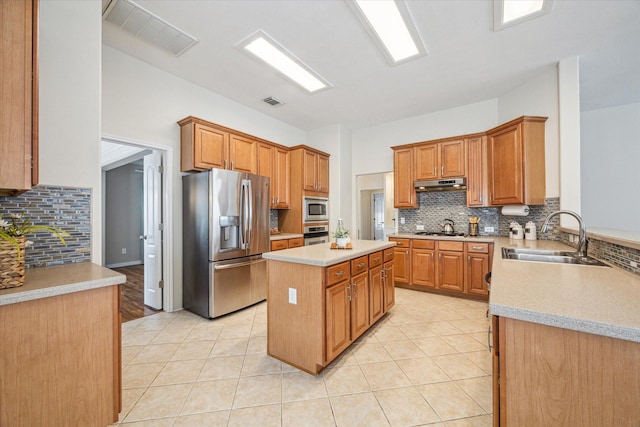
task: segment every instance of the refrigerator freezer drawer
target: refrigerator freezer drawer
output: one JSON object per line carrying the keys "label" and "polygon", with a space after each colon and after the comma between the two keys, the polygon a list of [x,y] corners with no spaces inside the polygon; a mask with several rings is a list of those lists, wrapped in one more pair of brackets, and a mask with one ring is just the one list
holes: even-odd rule
{"label": "refrigerator freezer drawer", "polygon": [[210,268],[211,280],[210,284],[209,317],[214,318],[246,307],[266,299],[267,263],[260,255],[236,260],[211,263]]}

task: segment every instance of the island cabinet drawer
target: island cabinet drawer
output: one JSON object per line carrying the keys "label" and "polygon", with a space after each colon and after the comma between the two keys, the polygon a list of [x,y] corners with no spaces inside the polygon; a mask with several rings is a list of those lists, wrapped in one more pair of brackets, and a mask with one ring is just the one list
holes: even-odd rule
{"label": "island cabinet drawer", "polygon": [[368,270],[368,257],[367,255],[351,260],[351,275],[354,276]]}
{"label": "island cabinet drawer", "polygon": [[383,255],[384,261],[385,263],[394,260],[394,253],[395,253],[393,248],[389,248],[384,250],[384,257]]}
{"label": "island cabinet drawer", "polygon": [[450,251],[456,251],[463,252],[464,248],[464,242],[444,241],[442,241],[442,240],[438,242],[438,248],[439,250]]}
{"label": "island cabinet drawer", "polygon": [[380,251],[369,255],[369,267],[372,268],[382,264],[383,260],[383,253],[384,252]]}
{"label": "island cabinet drawer", "polygon": [[474,253],[488,253],[489,249],[489,243],[466,243],[466,246],[467,252]]}
{"label": "island cabinet drawer", "polygon": [[390,241],[396,242],[396,247],[400,247],[409,248],[410,246],[410,239],[396,238],[389,238],[389,242]]}
{"label": "island cabinet drawer", "polygon": [[349,261],[347,261],[342,263],[331,266],[326,269],[327,273],[327,287],[337,283],[350,277],[350,270]]}
{"label": "island cabinet drawer", "polygon": [[435,249],[436,241],[432,240],[414,239],[412,242],[412,248],[417,249]]}
{"label": "island cabinet drawer", "polygon": [[283,250],[288,248],[288,243],[286,239],[281,239],[283,240],[277,240],[271,241],[271,251]]}
{"label": "island cabinet drawer", "polygon": [[295,238],[293,239],[289,239],[288,242],[288,248],[293,248],[300,247],[304,245],[304,239],[302,238]]}

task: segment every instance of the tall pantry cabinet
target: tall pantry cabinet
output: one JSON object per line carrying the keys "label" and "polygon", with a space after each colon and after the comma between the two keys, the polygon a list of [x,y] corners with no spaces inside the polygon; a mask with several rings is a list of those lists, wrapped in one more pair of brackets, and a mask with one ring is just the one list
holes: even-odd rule
{"label": "tall pantry cabinet", "polygon": [[28,190],[38,183],[38,10],[39,4],[38,0],[0,0],[0,80],[0,195],[15,195]]}

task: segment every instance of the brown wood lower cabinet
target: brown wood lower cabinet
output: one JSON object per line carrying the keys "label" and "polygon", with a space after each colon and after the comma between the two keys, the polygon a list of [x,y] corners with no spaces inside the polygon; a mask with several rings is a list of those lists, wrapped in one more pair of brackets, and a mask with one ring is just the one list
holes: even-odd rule
{"label": "brown wood lower cabinet", "polygon": [[640,343],[507,318],[494,316],[493,323],[494,346],[493,350],[494,410],[494,426],[536,426],[573,426],[590,427],[613,426],[638,427],[640,419]]}
{"label": "brown wood lower cabinet", "polygon": [[292,239],[280,239],[271,241],[271,251],[283,250],[285,249],[299,247],[304,245],[304,238],[294,238]]}
{"label": "brown wood lower cabinet", "polygon": [[121,406],[121,369],[120,286],[116,285],[0,306],[0,426],[105,426],[117,421]]}
{"label": "brown wood lower cabinet", "polygon": [[389,310],[395,302],[393,281],[387,279],[393,275],[393,248],[379,251],[325,268],[311,265],[269,260],[269,277],[267,315],[268,322],[267,349],[269,355],[309,373],[316,375]]}
{"label": "brown wood lower cabinet", "polygon": [[398,245],[393,249],[395,253],[394,280],[396,285],[412,289],[446,293],[446,294],[464,296],[479,299],[488,299],[489,292],[484,282],[484,276],[491,270],[493,243],[449,240],[419,239],[390,238],[389,241],[396,241]]}

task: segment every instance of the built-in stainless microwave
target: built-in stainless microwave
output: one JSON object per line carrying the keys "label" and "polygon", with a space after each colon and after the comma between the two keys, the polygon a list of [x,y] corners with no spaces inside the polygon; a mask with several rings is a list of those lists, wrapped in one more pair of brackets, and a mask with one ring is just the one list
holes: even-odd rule
{"label": "built-in stainless microwave", "polygon": [[328,198],[312,197],[304,197],[303,199],[304,219],[305,224],[309,222],[328,221],[329,220],[328,207]]}

